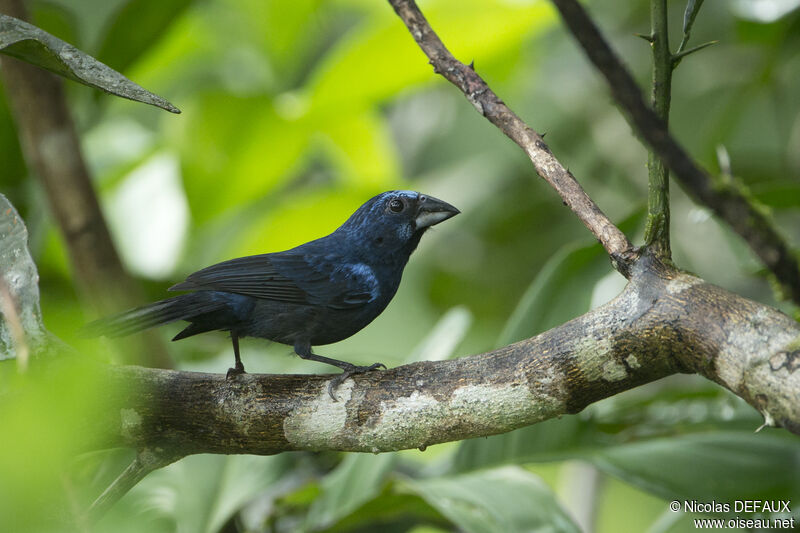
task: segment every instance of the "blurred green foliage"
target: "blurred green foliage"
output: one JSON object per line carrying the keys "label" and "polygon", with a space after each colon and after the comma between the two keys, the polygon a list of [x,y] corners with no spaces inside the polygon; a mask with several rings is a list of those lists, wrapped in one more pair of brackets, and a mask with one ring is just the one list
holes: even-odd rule
{"label": "blurred green foliage", "polygon": [[[154,300],[184,274],[225,258],[288,248],[331,231],[370,195],[391,188],[420,189],[455,204],[463,214],[425,237],[390,308],[364,331],[321,352],[354,361],[400,364],[408,358],[461,356],[531,335],[565,321],[614,296],[624,280],[611,269],[601,249],[534,172],[523,154],[472,109],[458,92],[437,78],[387,3],[364,0],[202,0],[41,0],[32,2],[33,23],[88,52],[184,110],[178,117],[68,84],[70,97],[96,184],[123,257]],[[666,497],[727,501],[745,497],[793,499],[800,506],[800,446],[782,430],[752,431],[761,423],[756,412],[732,395],[696,377],[679,376],[602,401],[581,413],[495,437],[382,456],[296,453],[273,457],[193,456],[150,475],[112,510],[95,531],[451,531],[576,531],[578,526],[568,513],[594,507],[596,532],[694,531],[688,516],[666,512]],[[640,236],[646,187],[645,152],[615,108],[600,77],[590,69],[546,2],[427,0],[421,7],[454,55],[475,65],[496,92],[546,139],[601,207],[634,238]],[[759,9],[765,2],[705,2],[692,32],[692,45],[716,38],[720,43],[684,60],[675,74],[671,126],[676,136],[707,169],[718,172],[717,146],[726,146],[732,170],[768,208],[793,246],[800,245],[800,11]],[[106,486],[130,457],[124,452],[93,453],[72,460],[73,413],[102,402],[102,390],[75,360],[58,377],[18,376],[0,364],[3,451],[0,455],[0,529],[11,531],[56,530]],[[75,292],[65,251],[37,183],[28,175],[4,97],[0,91],[0,191],[9,196],[27,222],[40,275],[44,320],[53,332],[86,353],[102,353],[113,347],[74,338],[76,328],[89,318]],[[674,188],[672,246],[677,264],[733,291],[779,307],[753,255],[729,230]],[[648,33],[648,1],[595,0],[589,8],[644,87],[649,79],[649,49],[634,33]],[[229,365],[229,344],[223,335],[208,334],[168,346],[179,367],[219,372]],[[330,369],[290,357],[287,347],[245,340],[242,353],[250,371],[326,373]],[[571,491],[572,461],[586,461],[601,473],[588,499]],[[684,2],[670,2],[673,48],[678,44]],[[165,342],[175,332],[163,327]]]}

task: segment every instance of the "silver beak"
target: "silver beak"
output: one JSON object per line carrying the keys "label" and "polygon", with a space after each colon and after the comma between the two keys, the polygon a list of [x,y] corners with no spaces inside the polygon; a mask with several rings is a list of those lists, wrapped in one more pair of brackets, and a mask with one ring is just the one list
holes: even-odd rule
{"label": "silver beak", "polygon": [[424,195],[420,195],[418,200],[419,202],[417,215],[415,221],[417,229],[427,228],[450,218],[460,213],[458,209],[451,205],[443,201],[433,197]]}

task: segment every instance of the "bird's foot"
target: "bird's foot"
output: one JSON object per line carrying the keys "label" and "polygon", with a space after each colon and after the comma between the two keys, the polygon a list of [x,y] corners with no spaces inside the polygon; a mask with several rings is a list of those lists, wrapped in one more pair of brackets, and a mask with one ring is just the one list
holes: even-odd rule
{"label": "bird's foot", "polygon": [[226,380],[232,379],[236,376],[246,373],[243,364],[237,363],[235,367],[229,368],[226,374]]}
{"label": "bird's foot", "polygon": [[334,402],[338,401],[334,393],[337,388],[350,376],[360,374],[380,368],[386,369],[385,365],[381,363],[376,363],[366,366],[359,366],[350,364],[345,368],[343,368],[343,373],[333,378],[329,383],[328,388],[328,392]]}

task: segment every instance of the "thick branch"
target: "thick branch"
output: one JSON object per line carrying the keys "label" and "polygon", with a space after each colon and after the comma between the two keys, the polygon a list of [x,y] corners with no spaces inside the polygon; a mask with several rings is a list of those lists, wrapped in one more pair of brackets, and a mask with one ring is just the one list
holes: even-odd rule
{"label": "thick branch", "polygon": [[[124,270],[112,241],[81,153],[80,143],[67,106],[62,81],[55,75],[19,60],[5,56],[1,62],[3,79],[28,164],[41,180],[53,213],[65,241],[73,267],[73,273],[82,289],[101,312],[115,311],[128,304],[132,305],[141,303],[136,286]],[[135,362],[168,368],[171,364],[164,348],[155,336],[148,334],[145,338],[146,345],[137,346],[130,352],[136,354]],[[0,11],[25,20],[25,10],[21,0],[0,0]]]}
{"label": "thick branch", "polygon": [[669,134],[666,125],[643,100],[639,87],[603,38],[598,29],[580,4],[574,0],[553,0],[568,27],[589,58],[607,79],[613,96],[622,109],[632,126],[662,159],[689,193],[698,201],[708,206],[718,216],[732,227],[748,244],[754,252],[774,275],[788,296],[796,303],[800,304],[800,269],[796,258],[766,216],[754,206],[742,192],[731,184],[717,183],[689,157],[685,151]]}
{"label": "thick branch", "polygon": [[555,189],[565,203],[602,244],[614,261],[615,267],[626,276],[629,264],[636,256],[633,247],[624,234],[615,226],[586,193],[574,177],[552,154],[540,135],[520,119],[488,86],[472,67],[457,60],[448,50],[433,30],[413,0],[389,0],[396,12],[407,26],[416,42],[429,59],[435,71],[459,88],[476,109],[480,113],[523,149],[530,159],[537,173]]}
{"label": "thick branch", "polygon": [[330,376],[280,375],[243,375],[229,381],[222,375],[171,371],[133,367],[109,367],[104,395],[108,400],[107,419],[92,422],[110,428],[105,441],[92,444],[97,447],[114,446],[169,450],[171,454],[216,453],[273,454],[290,450],[331,450],[383,452],[500,433],[557,416],[579,412],[592,402],[677,372],[697,372],[729,388],[761,411],[767,422],[800,434],[800,355],[800,325],[778,311],[727,292],[690,275],[675,271],[648,256],[636,263],[628,288],[610,303],[536,337],[488,353],[446,361],[415,363],[346,380],[338,389],[339,402],[333,402],[326,392]]}

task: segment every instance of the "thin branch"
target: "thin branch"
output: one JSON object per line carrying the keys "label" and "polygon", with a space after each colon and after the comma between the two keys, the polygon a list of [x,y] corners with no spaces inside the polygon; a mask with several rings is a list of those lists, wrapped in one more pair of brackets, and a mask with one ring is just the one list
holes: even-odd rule
{"label": "thin branch", "polygon": [[[137,286],[124,269],[115,248],[92,185],[88,170],[81,154],[80,143],[67,106],[62,81],[55,75],[6,55],[1,61],[3,80],[28,165],[33,173],[37,174],[43,185],[54,217],[63,236],[72,264],[74,275],[83,291],[102,314],[127,306],[141,303]],[[159,367],[170,367],[171,362],[162,344],[155,335],[145,335],[144,346],[132,346],[129,353],[137,355],[132,361]],[[0,0],[0,11],[20,19],[26,19],[26,11],[21,0]]]}
{"label": "thin branch", "polygon": [[683,37],[677,50],[672,56],[672,66],[673,70],[679,65],[683,58],[691,54],[719,42],[715,40],[701,44],[690,49],[686,49],[690,38],[691,29],[702,5],[704,0],[688,0],[684,15],[683,28]]}
{"label": "thin branch", "polygon": [[691,29],[702,5],[704,0],[688,0],[684,15],[683,28],[683,37],[676,53],[676,57],[681,54],[685,50],[690,38]]}
{"label": "thin branch", "polygon": [[732,229],[742,237],[775,277],[789,299],[800,305],[800,269],[796,258],[767,216],[744,195],[738,187],[713,181],[709,174],[698,166],[669,134],[666,125],[643,100],[639,87],[603,38],[596,26],[579,3],[574,0],[552,0],[560,12],[564,21],[589,58],[608,81],[614,98],[633,127],[650,147],[659,155],[690,195],[713,210],[716,215],[730,225]]}
{"label": "thin branch", "polygon": [[88,522],[93,523],[100,519],[117,501],[151,472],[173,463],[182,457],[181,455],[171,454],[162,450],[143,449],[139,451],[131,463],[92,504],[88,512]]}
{"label": "thin branch", "polygon": [[393,8],[406,25],[419,46],[429,59],[436,73],[440,74],[462,91],[475,109],[523,149],[530,159],[539,175],[555,189],[565,203],[602,244],[611,257],[617,269],[626,276],[631,263],[638,255],[627,238],[608,218],[586,193],[571,173],[554,156],[539,134],[520,119],[488,86],[472,67],[457,60],[448,50],[433,30],[413,0],[388,0]]}
{"label": "thin branch", "polygon": [[672,59],[673,69],[676,68],[683,58],[691,54],[718,43],[718,40],[713,40],[680,52],[673,53]]}
{"label": "thin branch", "polygon": [[[648,150],[648,216],[645,232],[645,245],[665,260],[671,259],[670,238],[669,172],[660,157],[652,150]],[[667,127],[668,124],[671,98],[671,86],[673,63],[669,45],[668,18],[666,0],[651,0],[651,45],[653,57],[652,95],[651,106]]]}

